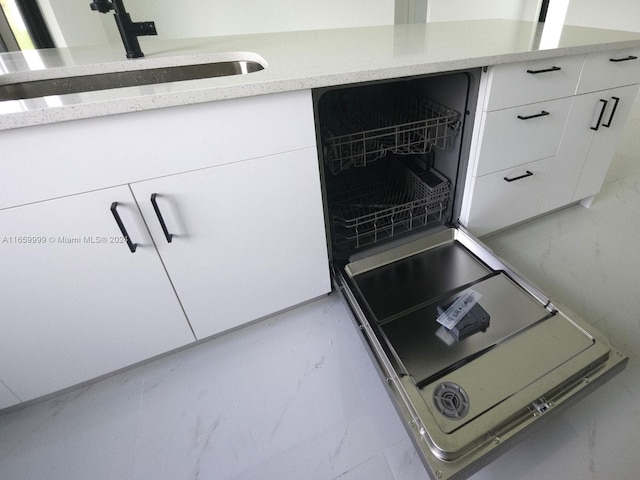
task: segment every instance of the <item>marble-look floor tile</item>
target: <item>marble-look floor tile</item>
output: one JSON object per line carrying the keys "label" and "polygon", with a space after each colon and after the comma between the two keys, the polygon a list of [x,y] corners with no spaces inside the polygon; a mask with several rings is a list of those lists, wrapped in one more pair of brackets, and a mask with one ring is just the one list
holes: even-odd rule
{"label": "marble-look floor tile", "polygon": [[136,462],[136,478],[175,479],[213,478],[220,479],[285,478],[329,479],[349,470],[405,435],[399,419],[388,414],[394,410],[339,298],[334,295],[299,309],[251,326],[148,365],[145,370],[145,383],[141,407]]}
{"label": "marble-look floor tile", "polygon": [[0,382],[0,410],[16,404],[19,400],[9,389],[1,380]]}
{"label": "marble-look floor tile", "polygon": [[142,382],[141,369],[136,368],[96,383],[10,413],[0,416],[0,478],[9,480],[58,480],[93,479],[97,480],[132,479],[137,422]]}
{"label": "marble-look floor tile", "polygon": [[385,454],[390,465],[395,479],[399,480],[412,479],[428,479],[428,474],[413,444],[408,436],[385,450]]}
{"label": "marble-look floor tile", "polygon": [[396,480],[384,454],[380,453],[370,458],[346,472],[335,478],[335,480],[360,480],[364,479],[371,480]]}

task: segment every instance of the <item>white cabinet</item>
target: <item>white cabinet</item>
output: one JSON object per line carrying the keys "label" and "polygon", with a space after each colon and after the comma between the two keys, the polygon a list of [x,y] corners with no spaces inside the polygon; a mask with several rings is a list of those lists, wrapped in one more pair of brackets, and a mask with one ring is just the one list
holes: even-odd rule
{"label": "white cabinet", "polygon": [[[634,100],[640,80],[640,49],[634,49],[590,54],[491,67],[481,78],[478,106],[480,111],[475,125],[460,221],[476,235],[483,235],[532,217],[570,204],[595,194],[600,190]],[[511,178],[509,169],[532,173],[507,186],[500,179]],[[533,174],[533,164],[541,171]]]}
{"label": "white cabinet", "polygon": [[549,157],[479,177],[473,183],[473,189],[470,193],[473,198],[468,215],[473,221],[472,227],[483,232],[496,230],[505,226],[522,221],[537,214],[548,180],[554,157]]}
{"label": "white cabinet", "polygon": [[[2,325],[0,339],[0,378],[23,402],[107,373],[194,341],[192,333],[128,186],[123,186],[4,210],[0,212],[0,261],[4,272],[0,279],[0,289],[3,293],[0,314]],[[117,201],[117,211],[137,248],[133,254],[123,240],[110,207]]]}
{"label": "white cabinet", "polygon": [[[317,156],[315,147],[133,184],[132,188],[182,305],[198,339],[204,338],[326,293],[330,288]],[[154,193],[158,212],[154,208],[150,199]],[[166,235],[161,223],[165,223]]]}
{"label": "white cabinet", "polygon": [[533,161],[555,155],[560,142],[571,104],[571,97],[562,99],[519,106],[485,113],[485,124],[478,155],[482,160],[478,162],[475,174],[479,177],[487,174]]}
{"label": "white cabinet", "polygon": [[640,81],[640,48],[631,49],[591,53],[586,55],[584,65],[577,90],[577,94],[587,93],[619,86],[635,84]]}
{"label": "white cabinet", "polygon": [[540,208],[541,212],[552,210],[598,193],[601,187],[633,104],[638,88],[637,84],[629,86],[581,95],[575,97],[562,141],[555,161],[547,190]]}
{"label": "white cabinet", "polygon": [[470,166],[459,220],[476,235],[483,235],[526,219],[538,214],[556,154],[559,147],[572,102],[571,97],[575,91],[579,79],[583,56],[573,56],[492,67],[481,78],[478,118],[475,127],[471,150]]}
{"label": "white cabinet", "polygon": [[568,97],[574,94],[583,63],[583,55],[578,55],[491,66],[484,79],[487,85],[487,94],[479,107],[484,111],[490,111],[502,109],[518,105],[522,105],[560,98]]}
{"label": "white cabinet", "polygon": [[[599,129],[593,133],[582,171],[572,199],[576,201],[595,194],[600,191],[610,164],[630,113],[638,90],[638,85],[632,85],[627,87],[601,92],[608,103],[604,110],[604,116]],[[586,103],[582,98],[576,98],[574,104],[579,101]]]}
{"label": "white cabinet", "polygon": [[[28,400],[65,388],[287,308],[330,292],[330,286],[311,91],[300,91],[54,124],[0,132],[3,154],[0,175],[6,185],[0,193],[0,260],[4,273],[0,280],[3,296],[0,309],[0,379],[15,396],[0,396],[0,402]],[[149,198],[154,194],[158,209],[173,237],[168,243]],[[131,252],[111,210],[113,202],[136,252]]]}

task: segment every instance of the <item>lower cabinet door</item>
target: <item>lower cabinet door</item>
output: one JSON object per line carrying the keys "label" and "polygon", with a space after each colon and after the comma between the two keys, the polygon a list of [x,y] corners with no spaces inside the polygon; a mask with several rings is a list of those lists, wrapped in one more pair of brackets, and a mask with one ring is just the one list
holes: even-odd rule
{"label": "lower cabinet door", "polygon": [[562,140],[554,163],[547,190],[541,205],[542,212],[561,207],[595,194],[600,190],[633,104],[638,88],[637,84],[624,87],[575,96],[573,102]]}
{"label": "lower cabinet door", "polygon": [[326,241],[316,149],[309,148],[301,150],[239,162],[132,184],[132,189],[183,307],[198,339],[207,337],[330,292]]}
{"label": "lower cabinet door", "polygon": [[[193,335],[129,188],[124,186],[4,210],[0,212],[0,262],[3,272],[0,278],[2,297],[0,305],[0,378],[20,401],[26,401],[102,375],[194,341]],[[132,254],[111,210],[113,206],[136,249]]]}
{"label": "lower cabinet door", "polygon": [[573,200],[579,200],[599,192],[603,184],[614,154],[633,106],[638,89],[638,85],[632,85],[602,92],[603,96],[607,101],[607,107],[599,129],[594,135],[573,195]]}
{"label": "lower cabinet door", "polygon": [[471,198],[467,214],[461,216],[462,223],[476,235],[484,235],[532,217],[539,213],[539,207],[547,185],[549,174],[554,157],[550,157],[516,167],[480,177],[474,179],[471,194]]}

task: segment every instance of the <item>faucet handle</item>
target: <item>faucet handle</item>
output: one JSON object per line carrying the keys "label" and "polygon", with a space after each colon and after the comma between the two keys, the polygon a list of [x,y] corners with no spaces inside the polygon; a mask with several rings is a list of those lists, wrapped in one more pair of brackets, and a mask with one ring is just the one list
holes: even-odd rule
{"label": "faucet handle", "polygon": [[114,4],[107,0],[93,0],[93,1],[90,5],[91,10],[100,12],[101,13],[107,13],[111,10],[115,9]]}
{"label": "faucet handle", "polygon": [[147,21],[143,22],[137,22],[133,24],[133,33],[138,36],[157,35],[157,32],[155,27],[155,23],[152,21]]}

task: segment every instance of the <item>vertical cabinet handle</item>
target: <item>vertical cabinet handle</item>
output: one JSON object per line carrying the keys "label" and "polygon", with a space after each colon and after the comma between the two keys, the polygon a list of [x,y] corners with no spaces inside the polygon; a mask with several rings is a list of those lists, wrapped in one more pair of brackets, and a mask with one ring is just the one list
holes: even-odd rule
{"label": "vertical cabinet handle", "polygon": [[151,196],[150,200],[162,229],[166,239],[168,243],[172,243],[173,234],[169,233],[165,222],[156,200],[157,194],[153,193]]}
{"label": "vertical cabinet handle", "polygon": [[132,242],[117,210],[118,203],[114,201],[111,205],[110,210],[113,215],[118,226],[132,254],[136,252],[137,244]]}
{"label": "vertical cabinet handle", "polygon": [[526,72],[530,74],[537,74],[550,72],[559,71],[561,70],[561,67],[556,66],[552,66],[554,67],[543,69],[538,70],[534,70],[528,69]]}
{"label": "vertical cabinet handle", "polygon": [[598,101],[602,103],[602,107],[598,117],[598,119],[595,127],[591,126],[590,128],[595,131],[599,129],[608,103],[605,99],[601,99]]}
{"label": "vertical cabinet handle", "polygon": [[637,56],[629,55],[629,56],[622,58],[610,58],[609,61],[615,63],[633,60],[635,60],[639,58]]}
{"label": "vertical cabinet handle", "polygon": [[611,97],[614,102],[610,116],[607,122],[602,124],[603,127],[609,128],[611,125],[611,123],[616,112],[616,110],[620,101],[620,97]]}

